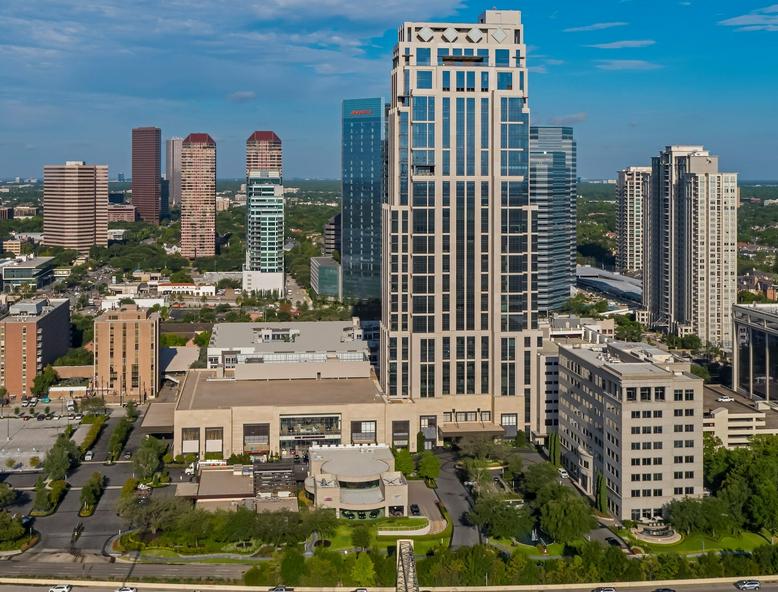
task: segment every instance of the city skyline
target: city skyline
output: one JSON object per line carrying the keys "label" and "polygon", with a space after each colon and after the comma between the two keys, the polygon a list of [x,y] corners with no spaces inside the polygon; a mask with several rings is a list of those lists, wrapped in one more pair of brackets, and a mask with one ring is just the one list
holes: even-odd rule
{"label": "city skyline", "polygon": [[[1,47],[7,84],[0,93],[1,176],[40,177],[43,163],[77,159],[108,164],[112,173],[130,173],[130,143],[125,140],[128,129],[151,124],[162,128],[163,139],[201,129],[209,131],[220,146],[218,177],[240,178],[245,131],[273,127],[285,138],[287,177],[338,178],[339,104],[359,87],[358,96],[388,96],[388,59],[397,27],[403,19],[472,21],[490,3],[437,0],[421,6],[397,0],[374,7],[354,8],[339,0],[301,12],[300,2],[243,3],[247,18],[211,5],[163,7],[160,12],[105,1],[100,7],[71,9],[69,1],[41,10],[16,1],[5,4],[0,16],[10,34]],[[502,7],[520,10],[528,29],[528,66],[533,76],[533,125],[573,125],[580,146],[579,171],[582,177],[603,178],[672,142],[711,145],[743,180],[771,178],[776,142],[772,79],[757,74],[775,68],[778,52],[764,51],[776,42],[776,7],[762,2],[741,2],[737,8],[722,2],[662,1],[664,10],[642,11],[638,2],[606,1],[582,10],[569,1],[549,6],[534,0]],[[738,116],[723,122],[718,116],[723,105],[737,100]],[[263,71],[262,89],[246,82],[245,67]],[[82,44],[85,31],[99,32]],[[665,18],[669,11],[681,18]]]}

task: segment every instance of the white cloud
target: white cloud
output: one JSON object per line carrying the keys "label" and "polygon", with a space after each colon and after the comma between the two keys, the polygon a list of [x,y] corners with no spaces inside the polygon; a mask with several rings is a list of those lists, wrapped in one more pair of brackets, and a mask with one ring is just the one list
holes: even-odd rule
{"label": "white cloud", "polygon": [[643,40],[626,40],[604,43],[587,45],[587,47],[602,49],[613,49],[636,48],[640,48],[650,46],[656,43],[654,40],[647,39]]}
{"label": "white cloud", "polygon": [[236,91],[232,93],[227,97],[230,101],[239,103],[252,101],[256,98],[256,94],[254,91],[246,90]]}
{"label": "white cloud", "polygon": [[588,118],[588,113],[584,112],[579,112],[570,114],[552,117],[548,120],[550,125],[561,126],[569,126],[579,124],[585,122]]}
{"label": "white cloud", "polygon": [[562,30],[565,32],[581,32],[596,31],[608,29],[616,27],[626,26],[629,23],[625,22],[617,21],[619,22],[601,22],[595,23],[588,25],[569,28]]}
{"label": "white cloud", "polygon": [[778,32],[778,4],[775,4],[741,15],[720,21],[719,24],[730,27],[735,27],[737,31],[747,32],[750,31],[761,31]]}
{"label": "white cloud", "polygon": [[531,66],[527,68],[528,72],[538,74],[544,74],[548,73],[547,67],[544,65],[539,65],[537,66]]}
{"label": "white cloud", "polygon": [[597,68],[602,70],[613,71],[645,71],[659,69],[663,67],[663,65],[644,60],[615,60],[599,60],[597,63]]}

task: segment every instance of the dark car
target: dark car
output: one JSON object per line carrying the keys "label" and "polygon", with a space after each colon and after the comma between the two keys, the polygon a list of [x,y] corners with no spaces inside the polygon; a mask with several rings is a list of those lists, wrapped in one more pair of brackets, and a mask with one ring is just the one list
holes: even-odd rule
{"label": "dark car", "polygon": [[605,540],[609,545],[617,547],[621,547],[621,544],[619,540],[614,537],[610,536],[605,539]]}
{"label": "dark car", "polygon": [[653,591],[655,592],[676,592],[674,589],[670,588],[658,588]]}
{"label": "dark car", "polygon": [[420,516],[421,514],[420,507],[416,504],[411,504],[410,509],[412,516]]}
{"label": "dark car", "polygon": [[38,422],[39,421],[44,421],[46,418],[47,417],[43,414],[38,414],[36,418]]}

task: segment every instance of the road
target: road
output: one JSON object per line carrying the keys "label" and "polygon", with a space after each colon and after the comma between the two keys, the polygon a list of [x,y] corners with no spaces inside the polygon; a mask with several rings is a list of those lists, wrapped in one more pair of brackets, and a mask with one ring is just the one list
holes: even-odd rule
{"label": "road", "polygon": [[453,524],[453,530],[451,546],[454,548],[477,545],[480,541],[479,533],[477,528],[467,523],[465,517],[471,508],[469,498],[464,486],[456,475],[455,462],[455,455],[449,451],[443,451],[438,453],[441,463],[441,472],[437,480],[437,494],[448,512]]}

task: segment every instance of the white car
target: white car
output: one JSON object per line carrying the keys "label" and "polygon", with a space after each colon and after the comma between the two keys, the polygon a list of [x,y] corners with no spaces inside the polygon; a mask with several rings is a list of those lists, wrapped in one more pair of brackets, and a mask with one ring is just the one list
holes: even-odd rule
{"label": "white car", "polygon": [[734,402],[735,399],[733,397],[726,395],[724,395],[717,398],[718,403],[719,402]]}
{"label": "white car", "polygon": [[137,589],[133,587],[129,587],[123,586],[118,588],[113,592],[137,592]]}
{"label": "white car", "polygon": [[758,580],[741,580],[736,582],[735,586],[740,590],[748,591],[753,590],[759,590],[761,585]]}
{"label": "white car", "polygon": [[92,450],[90,450],[85,453],[84,458],[85,461],[89,461],[93,460],[94,454]]}
{"label": "white car", "polygon": [[558,468],[558,471],[560,478],[564,479],[568,479],[569,477],[569,475],[567,471],[563,468]]}
{"label": "white car", "polygon": [[71,592],[72,588],[73,587],[69,584],[61,584],[53,586],[49,590],[49,592]]}

